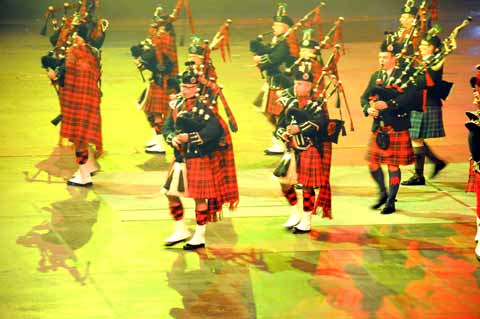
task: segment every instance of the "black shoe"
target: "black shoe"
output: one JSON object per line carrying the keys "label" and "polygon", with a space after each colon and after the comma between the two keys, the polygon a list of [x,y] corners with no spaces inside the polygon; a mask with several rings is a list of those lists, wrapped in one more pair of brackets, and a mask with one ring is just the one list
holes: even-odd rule
{"label": "black shoe", "polygon": [[83,187],[88,188],[93,186],[93,183],[91,182],[83,184],[77,183],[71,181],[67,181],[67,185],[70,186]]}
{"label": "black shoe", "polygon": [[205,248],[205,243],[200,244],[196,245],[193,245],[188,243],[183,246],[183,250],[196,250],[201,248]]}
{"label": "black shoe", "polygon": [[295,227],[294,227],[292,231],[293,234],[303,234],[311,232],[311,229],[307,230],[302,230]]}
{"label": "black shoe", "polygon": [[424,176],[413,175],[411,178],[405,181],[401,182],[401,185],[410,186],[426,185]]}
{"label": "black shoe", "polygon": [[162,155],[166,154],[166,151],[155,151],[145,150],[145,153],[150,154],[157,154]]}
{"label": "black shoe", "polygon": [[480,110],[476,110],[478,111],[468,111],[465,113],[469,119],[473,121],[480,120]]}
{"label": "black shoe", "polygon": [[381,196],[377,202],[378,203],[376,203],[370,207],[373,209],[377,209],[384,205],[387,202],[388,196],[386,193],[385,195]]}
{"label": "black shoe", "polygon": [[182,242],[184,242],[189,238],[184,238],[186,239],[183,239],[171,242],[165,242],[164,246],[166,247],[170,247]]}
{"label": "black shoe", "polygon": [[432,178],[432,179],[437,176],[439,172],[445,168],[447,164],[446,163],[442,161],[442,162],[435,164],[433,173],[432,174],[430,178]]}
{"label": "black shoe", "polygon": [[391,214],[395,212],[395,206],[393,205],[389,205],[385,206],[381,212],[381,214]]}

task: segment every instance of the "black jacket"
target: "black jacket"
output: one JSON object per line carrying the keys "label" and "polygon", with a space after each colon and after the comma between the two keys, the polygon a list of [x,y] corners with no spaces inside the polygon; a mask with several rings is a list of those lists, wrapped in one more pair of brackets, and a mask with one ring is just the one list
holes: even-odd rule
{"label": "black jacket", "polygon": [[207,156],[211,156],[214,151],[220,149],[219,145],[224,133],[223,129],[213,113],[212,110],[203,104],[196,98],[189,100],[185,100],[184,98],[180,98],[168,116],[163,126],[162,133],[167,143],[173,147],[172,141],[175,136],[181,133],[187,133],[190,141],[183,145],[180,150],[174,149],[174,154],[177,161],[182,163],[184,159],[193,158],[197,158]]}
{"label": "black jacket", "polygon": [[[410,127],[410,112],[413,110],[422,111],[421,102],[422,92],[412,84],[404,93],[399,93],[393,89],[386,88],[384,83],[378,82],[378,79],[382,79],[382,71],[376,71],[371,77],[367,86],[367,87],[361,97],[361,105],[365,116],[368,116],[367,110],[369,107],[370,98],[378,95],[378,100],[385,101],[389,105],[387,109],[380,111],[380,116],[373,121],[372,128],[372,132],[375,132],[380,126],[380,121],[383,120],[385,126],[392,126],[395,131],[399,131],[408,130]],[[401,71],[402,70],[396,69],[393,72],[391,77],[396,78],[400,75]]]}

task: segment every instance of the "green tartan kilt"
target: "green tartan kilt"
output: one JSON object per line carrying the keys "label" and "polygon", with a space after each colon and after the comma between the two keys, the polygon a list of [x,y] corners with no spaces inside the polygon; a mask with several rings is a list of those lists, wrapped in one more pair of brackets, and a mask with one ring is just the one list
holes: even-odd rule
{"label": "green tartan kilt", "polygon": [[426,112],[411,111],[411,127],[409,131],[411,139],[416,139],[437,138],[445,136],[445,132],[443,122],[442,111],[442,107],[434,106],[426,106]]}

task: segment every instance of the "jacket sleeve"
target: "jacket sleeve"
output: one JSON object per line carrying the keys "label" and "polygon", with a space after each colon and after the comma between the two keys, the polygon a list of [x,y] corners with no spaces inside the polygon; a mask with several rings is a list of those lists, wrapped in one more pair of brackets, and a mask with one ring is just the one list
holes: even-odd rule
{"label": "jacket sleeve", "polygon": [[172,111],[170,111],[164,124],[162,128],[162,135],[163,135],[166,142],[170,145],[172,145],[172,140],[176,135],[173,118],[172,113]]}
{"label": "jacket sleeve", "polygon": [[290,51],[288,45],[286,41],[281,41],[276,45],[270,53],[262,55],[260,63],[262,66],[266,66],[274,64],[280,64],[290,57]]}
{"label": "jacket sleeve", "polygon": [[376,77],[377,73],[375,72],[371,77],[366,88],[363,93],[360,99],[361,105],[362,110],[366,118],[368,115],[367,109],[370,107],[370,102],[371,90],[372,90],[374,86],[376,81]]}

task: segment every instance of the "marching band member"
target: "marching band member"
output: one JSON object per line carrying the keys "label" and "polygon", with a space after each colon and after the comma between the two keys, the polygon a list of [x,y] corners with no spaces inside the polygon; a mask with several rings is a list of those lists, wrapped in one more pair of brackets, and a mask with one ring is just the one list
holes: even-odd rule
{"label": "marching band member", "polygon": [[[431,176],[433,179],[446,165],[445,161],[437,157],[426,143],[424,139],[445,137],[445,133],[442,112],[442,101],[448,93],[445,93],[442,85],[443,61],[441,65],[428,68],[424,76],[419,77],[416,82],[418,87],[425,88],[423,100],[423,111],[412,111],[411,116],[411,127],[409,131],[415,155],[415,174],[409,179],[403,182],[402,185],[412,186],[417,185],[425,185],[424,169],[425,157],[431,160],[434,164],[434,170]],[[442,48],[442,41],[436,36],[427,36],[422,39],[419,49],[421,54],[422,61],[427,61]]]}
{"label": "marching band member", "polygon": [[134,57],[138,70],[148,69],[152,74],[147,92],[142,105],[141,106],[152,128],[153,134],[151,139],[145,145],[145,152],[152,154],[164,154],[165,152],[163,135],[161,134],[163,125],[169,112],[169,95],[178,93],[179,88],[176,79],[178,72],[178,61],[176,47],[175,33],[173,23],[177,19],[176,10],[169,16],[162,7],[157,7],[155,11],[154,18],[149,30],[150,37],[144,41],[144,45],[133,46],[131,50]]}
{"label": "marching band member", "polygon": [[[365,115],[373,119],[370,141],[366,158],[369,164],[370,173],[380,190],[379,200],[371,208],[377,209],[385,205],[381,212],[383,214],[390,214],[395,212],[395,200],[400,184],[401,176],[400,165],[408,165],[414,162],[414,155],[408,130],[410,126],[410,112],[418,102],[418,90],[411,89],[393,98],[378,96],[377,91],[381,92],[389,87],[393,79],[401,75],[401,71],[396,66],[397,61],[396,56],[400,49],[398,44],[384,41],[381,46],[378,58],[381,70],[374,72],[361,98],[361,104]],[[384,174],[380,164],[388,164],[389,182],[389,190],[385,187]]]}
{"label": "marching band member", "polygon": [[221,202],[228,196],[229,189],[222,189],[217,182],[217,174],[216,170],[219,166],[212,160],[214,152],[224,147],[225,132],[217,118],[211,109],[203,103],[201,98],[198,94],[198,76],[190,64],[190,69],[182,74],[181,94],[175,104],[167,119],[163,128],[163,134],[168,144],[174,148],[174,160],[169,171],[167,181],[164,187],[169,203],[170,211],[176,222],[174,233],[166,239],[165,246],[171,246],[188,239],[190,234],[185,225],[183,218],[183,206],[179,196],[194,198],[195,203],[196,219],[197,225],[193,236],[184,247],[185,250],[193,250],[205,247],[205,239],[206,225],[208,221],[216,221],[216,214],[220,212],[209,210],[208,200],[212,199]]}
{"label": "marching band member", "polygon": [[[286,14],[286,4],[280,3],[272,26],[273,34],[274,35],[271,43],[267,45],[263,44],[261,38],[251,41],[250,46],[250,50],[255,54],[253,58],[254,62],[260,68],[261,72],[265,72],[268,89],[265,93],[262,102],[262,109],[268,120],[274,127],[282,110],[282,106],[278,101],[278,97],[277,92],[291,86],[291,80],[279,70],[282,65],[290,66],[298,56],[299,52],[298,40],[295,32],[290,30],[294,23],[290,17]],[[265,155],[274,155],[283,154],[284,150],[283,144],[274,137],[272,137],[273,145],[265,150]]]}
{"label": "marching band member", "polygon": [[[294,98],[281,98],[281,102],[285,105],[280,117],[276,132],[276,136],[283,140],[291,151],[285,155],[279,167],[273,172],[279,179],[284,196],[292,207],[292,211],[288,220],[284,223],[284,227],[293,229],[293,233],[305,233],[311,231],[311,216],[316,213],[316,207],[322,207],[324,217],[331,217],[331,191],[329,178],[331,158],[331,143],[322,138],[322,132],[328,125],[328,114],[321,104],[313,100],[313,74],[300,67],[300,70],[295,73],[294,90]],[[301,184],[303,191],[303,213],[297,207],[297,196],[294,186],[297,183]],[[315,188],[319,188],[319,202],[315,203]]]}

